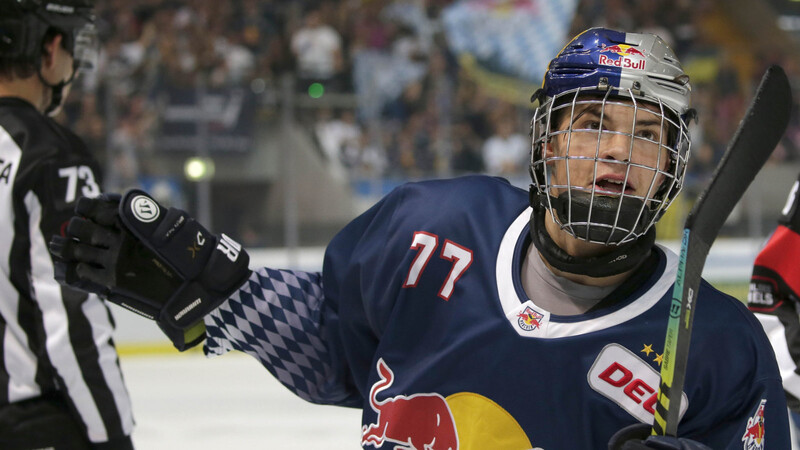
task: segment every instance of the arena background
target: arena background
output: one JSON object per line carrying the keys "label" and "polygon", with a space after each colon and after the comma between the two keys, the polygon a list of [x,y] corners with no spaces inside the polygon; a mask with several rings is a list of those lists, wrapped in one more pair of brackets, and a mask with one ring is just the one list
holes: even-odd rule
{"label": "arena background", "polygon": [[[254,266],[319,270],[325,243],[345,223],[403,181],[481,173],[503,176],[521,187],[527,186],[526,160],[530,99],[548,62],[569,37],[592,25],[658,33],[672,45],[691,77],[700,121],[691,129],[694,144],[685,191],[658,226],[659,242],[676,250],[683,220],[724,150],[765,67],[777,62],[787,70],[798,99],[800,2],[785,0],[398,0],[282,1],[278,0],[96,0],[102,49],[96,74],[79,80],[60,119],[76,129],[103,161],[106,191],[144,187],[167,205],[183,207],[214,231],[227,233],[248,246]],[[310,405],[292,396],[252,359],[235,354],[207,360],[197,351],[178,354],[152,323],[114,308],[119,327],[116,337],[137,420],[134,442],[141,449],[209,448],[357,449],[360,433],[359,411]],[[723,228],[722,235],[711,251],[704,275],[715,285],[744,301],[752,261],[770,231],[800,168],[800,123],[796,107],[785,138]],[[315,36],[312,43],[299,44],[302,33]]]}

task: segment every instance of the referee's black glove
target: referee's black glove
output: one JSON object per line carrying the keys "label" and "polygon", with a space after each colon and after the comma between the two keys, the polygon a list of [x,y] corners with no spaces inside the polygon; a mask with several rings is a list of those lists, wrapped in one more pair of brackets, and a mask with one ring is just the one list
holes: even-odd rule
{"label": "referee's black glove", "polygon": [[165,209],[146,193],[139,190],[130,190],[123,196],[107,194],[92,199],[82,198],[77,202],[76,213],[66,228],[66,236],[53,236],[49,249],[56,258],[56,278],[64,284],[101,295],[110,301],[155,321],[180,351],[202,342],[205,336],[202,318],[218,306],[242,285],[250,275],[248,255],[239,244],[223,234],[219,236],[210,233],[185,212],[175,208]]}

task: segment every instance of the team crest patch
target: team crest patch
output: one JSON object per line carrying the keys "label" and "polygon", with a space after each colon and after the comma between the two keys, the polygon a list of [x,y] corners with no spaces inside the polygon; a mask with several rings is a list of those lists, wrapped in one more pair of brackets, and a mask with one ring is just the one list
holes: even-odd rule
{"label": "team crest patch", "polygon": [[745,432],[742,438],[743,446],[743,450],[764,450],[765,430],[764,415],[766,399],[762,399],[754,415],[748,419]]}
{"label": "team crest patch", "polygon": [[541,326],[541,322],[544,317],[544,315],[536,311],[529,307],[526,307],[522,312],[517,315],[518,319],[518,324],[520,328],[526,331],[537,329]]}

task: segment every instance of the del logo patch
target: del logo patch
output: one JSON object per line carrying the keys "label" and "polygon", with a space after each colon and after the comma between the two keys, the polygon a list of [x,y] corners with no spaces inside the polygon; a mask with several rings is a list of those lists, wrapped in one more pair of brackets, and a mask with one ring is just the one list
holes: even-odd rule
{"label": "del logo patch", "polygon": [[754,415],[748,419],[744,435],[742,436],[743,448],[745,450],[763,450],[765,437],[764,415],[766,399],[762,399]]}
{"label": "del logo patch", "polygon": [[[603,348],[592,365],[588,375],[588,381],[592,389],[613,401],[641,422],[651,424],[653,421],[660,379],[660,375],[655,369],[632,352],[620,344],[612,343]],[[688,407],[688,397],[683,392],[681,398],[680,416],[682,417]]]}

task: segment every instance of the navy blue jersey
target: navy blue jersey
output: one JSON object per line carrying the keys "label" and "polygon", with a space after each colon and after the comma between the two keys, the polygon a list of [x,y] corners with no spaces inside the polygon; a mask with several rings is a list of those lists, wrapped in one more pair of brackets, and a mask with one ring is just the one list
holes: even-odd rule
{"label": "navy blue jersey", "polygon": [[[677,256],[658,246],[642,268],[588,313],[562,317],[537,307],[526,296],[520,281],[521,265],[528,245],[530,211],[526,193],[498,178],[474,177],[403,185],[343,229],[328,245],[322,274],[258,269],[245,286],[207,319],[209,354],[238,348],[254,355],[288,387],[309,401],[363,408],[362,447],[367,448],[413,448],[604,449],[613,432],[636,422],[652,423]],[[698,295],[679,434],[720,449],[789,448],[786,404],[774,355],[759,323],[743,304],[703,283]]]}

